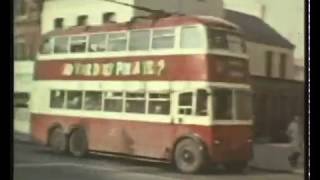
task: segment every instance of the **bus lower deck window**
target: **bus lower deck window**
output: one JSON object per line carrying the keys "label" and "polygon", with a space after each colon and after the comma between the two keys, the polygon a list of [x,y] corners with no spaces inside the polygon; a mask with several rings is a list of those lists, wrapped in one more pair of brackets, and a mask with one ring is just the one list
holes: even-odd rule
{"label": "bus lower deck window", "polygon": [[122,112],[123,100],[123,93],[119,92],[105,92],[104,95],[104,111],[109,112]]}
{"label": "bus lower deck window", "polygon": [[53,108],[63,108],[64,102],[64,100],[65,92],[61,90],[51,90],[50,95],[50,107]]}
{"label": "bus lower deck window", "polygon": [[148,113],[151,114],[169,114],[170,112],[170,95],[168,94],[160,94],[153,93],[149,94],[149,104]]}
{"label": "bus lower deck window", "polygon": [[67,109],[81,109],[82,103],[82,92],[80,91],[67,91]]}
{"label": "bus lower deck window", "polygon": [[90,92],[85,92],[85,96],[84,109],[87,110],[101,110],[102,104],[102,93],[100,92],[88,91]]}
{"label": "bus lower deck window", "polygon": [[146,108],[145,105],[146,104],[145,95],[144,93],[126,93],[126,98],[125,111],[131,113],[145,113]]}

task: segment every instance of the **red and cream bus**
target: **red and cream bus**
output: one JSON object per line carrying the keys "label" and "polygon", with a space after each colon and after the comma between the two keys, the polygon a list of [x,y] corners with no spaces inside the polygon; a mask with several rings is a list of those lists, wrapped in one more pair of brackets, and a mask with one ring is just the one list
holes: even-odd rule
{"label": "red and cream bus", "polygon": [[139,158],[150,158],[174,163],[179,170],[188,173],[196,172],[206,165],[215,164],[222,164],[229,168],[241,170],[252,157],[252,113],[251,88],[248,82],[248,58],[245,52],[245,46],[239,28],[235,25],[218,18],[195,16],[174,16],[151,21],[124,23],[109,23],[99,26],[84,26],[52,31],[43,37],[43,44],[36,63],[35,74],[35,84],[31,99],[32,136],[35,141],[49,146],[56,152],[68,152],[79,157],[90,151],[121,154]]}

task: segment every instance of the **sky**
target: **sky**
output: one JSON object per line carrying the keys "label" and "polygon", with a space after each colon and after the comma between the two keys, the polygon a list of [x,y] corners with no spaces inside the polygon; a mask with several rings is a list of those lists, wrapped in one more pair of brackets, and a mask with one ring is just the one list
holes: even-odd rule
{"label": "sky", "polygon": [[305,15],[304,14],[305,9],[304,6],[304,0],[224,0],[224,4],[225,8],[239,11],[258,16],[260,16],[260,8],[263,3],[266,7],[265,22],[272,26],[275,29],[282,35],[285,37],[296,46],[295,53],[295,59],[304,59],[304,35],[305,31],[304,20]]}

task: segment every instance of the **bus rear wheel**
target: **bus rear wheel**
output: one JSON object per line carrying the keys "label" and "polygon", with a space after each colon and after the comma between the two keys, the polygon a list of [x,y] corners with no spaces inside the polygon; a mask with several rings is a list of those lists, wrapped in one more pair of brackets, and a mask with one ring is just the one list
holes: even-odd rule
{"label": "bus rear wheel", "polygon": [[198,143],[191,139],[185,139],[178,143],[176,147],[175,152],[174,158],[176,167],[182,172],[185,173],[194,173],[199,172],[205,163],[204,150],[201,144]]}
{"label": "bus rear wheel", "polygon": [[49,135],[49,140],[48,142],[49,146],[53,152],[58,153],[62,153],[66,152],[67,146],[66,147],[67,143],[66,137],[65,135],[62,128],[61,127],[57,127],[52,130]]}
{"label": "bus rear wheel", "polygon": [[73,131],[72,132],[69,139],[69,150],[72,155],[76,157],[82,157],[86,155],[88,151],[88,146],[87,137],[85,131],[82,129],[77,129]]}

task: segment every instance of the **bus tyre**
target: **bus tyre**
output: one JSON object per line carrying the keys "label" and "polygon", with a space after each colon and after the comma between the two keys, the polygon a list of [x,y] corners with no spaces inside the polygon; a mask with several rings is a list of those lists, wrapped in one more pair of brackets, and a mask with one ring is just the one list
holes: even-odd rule
{"label": "bus tyre", "polygon": [[85,131],[82,129],[77,129],[73,131],[72,132],[70,136],[69,143],[69,148],[70,152],[73,156],[80,157],[84,156],[87,154],[88,150],[88,146],[87,137]]}
{"label": "bus tyre", "polygon": [[232,173],[241,173],[245,170],[247,166],[247,162],[231,162],[233,163],[229,163],[225,164],[225,166],[226,170]]}
{"label": "bus tyre", "polygon": [[64,133],[62,128],[61,127],[57,127],[52,130],[49,135],[49,140],[48,142],[49,146],[53,152],[61,154],[62,153],[66,152],[67,146],[67,142],[66,137]]}
{"label": "bus tyre", "polygon": [[198,143],[191,139],[185,139],[178,143],[175,150],[174,158],[176,167],[182,172],[185,173],[195,173],[199,171],[203,166],[205,164],[204,149],[202,145]]}

